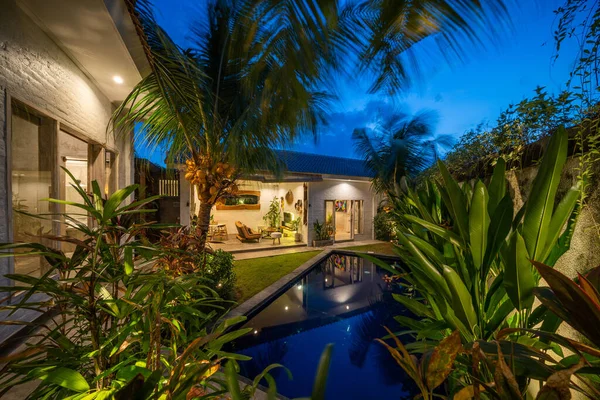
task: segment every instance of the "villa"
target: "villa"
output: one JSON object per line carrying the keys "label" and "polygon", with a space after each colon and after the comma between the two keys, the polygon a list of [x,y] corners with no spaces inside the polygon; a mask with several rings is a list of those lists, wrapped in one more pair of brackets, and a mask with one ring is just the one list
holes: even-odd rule
{"label": "villa", "polygon": [[[123,0],[88,1],[70,0],[10,0],[2,2],[2,22],[0,26],[0,242],[42,240],[41,235],[73,235],[70,229],[55,223],[26,216],[12,210],[32,213],[71,212],[70,206],[56,207],[41,199],[50,197],[69,200],[76,195],[70,185],[70,180],[61,167],[67,168],[87,191],[96,179],[105,195],[133,182],[133,146],[131,136],[115,137],[107,127],[116,105],[122,101],[142,77],[147,65],[141,44]],[[3,277],[8,273],[20,273],[38,276],[45,271],[41,257],[20,257],[15,260],[4,258],[0,260],[1,285],[9,285],[10,281]],[[87,222],[87,216],[80,216],[83,222]],[[62,251],[69,251],[63,243]]]}
{"label": "villa", "polygon": [[[233,249],[240,242],[236,237],[236,222],[240,222],[255,231],[261,231],[269,227],[264,218],[272,201],[276,199],[281,209],[279,225],[283,234],[281,243],[288,246],[299,245],[312,245],[315,235],[313,224],[318,221],[330,223],[334,228],[333,241],[342,241],[374,239],[373,220],[378,204],[378,197],[371,189],[371,172],[367,170],[362,160],[280,150],[277,153],[287,169],[281,178],[267,172],[247,176],[238,183],[238,195],[214,206],[212,212],[213,226],[220,226],[225,236],[217,238],[216,242],[226,242],[225,248]],[[197,215],[199,205],[197,194],[192,191],[188,181],[180,178],[180,222],[185,225],[190,224],[190,215]],[[295,235],[292,222],[300,218],[298,230],[299,235]]]}

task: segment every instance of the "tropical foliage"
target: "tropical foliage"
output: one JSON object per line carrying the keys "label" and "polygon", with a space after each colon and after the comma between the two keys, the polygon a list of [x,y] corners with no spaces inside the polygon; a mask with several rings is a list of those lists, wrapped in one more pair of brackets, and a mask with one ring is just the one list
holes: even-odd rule
{"label": "tropical foliage", "polygon": [[[194,270],[179,276],[164,268],[165,259],[190,256],[188,250],[149,245],[144,239],[144,231],[163,228],[152,223],[137,222],[141,213],[153,212],[142,207],[157,199],[151,198],[129,204],[126,200],[136,189],[136,184],[119,190],[106,200],[95,180],[91,199],[78,183],[72,185],[82,199],[79,203],[51,199],[47,201],[75,206],[91,218],[90,228],[72,215],[61,215],[70,226],[79,232],[81,240],[71,236],[47,237],[54,242],[75,245],[73,253],[65,253],[58,248],[35,243],[1,244],[0,249],[4,257],[26,255],[43,257],[48,269],[40,278],[18,274],[6,275],[16,283],[1,290],[12,295],[10,304],[5,301],[1,308],[10,314],[1,324],[29,324],[33,330],[29,340],[22,349],[3,358],[4,367],[0,373],[0,390],[3,394],[15,386],[42,381],[28,397],[33,398],[135,398],[180,398],[194,392],[200,398],[209,391],[222,392],[225,388],[217,372],[220,365],[229,359],[242,357],[224,352],[222,346],[249,330],[232,330],[231,326],[245,319],[240,317],[216,322],[232,306],[210,288],[216,284]],[[13,313],[24,310],[50,313],[51,319],[34,324],[10,320]],[[53,218],[59,216],[39,216],[36,218]]]}
{"label": "tropical foliage", "polygon": [[438,158],[439,150],[451,146],[452,138],[447,135],[434,136],[435,126],[437,122],[437,113],[430,111],[422,111],[412,117],[405,114],[394,114],[382,120],[372,129],[362,128],[355,129],[353,133],[353,139],[357,153],[363,155],[367,167],[374,175],[372,180],[374,191],[388,193],[394,190],[402,178],[413,178]]}
{"label": "tropical foliage", "polygon": [[[492,124],[481,123],[475,128],[464,133],[454,147],[445,155],[445,162],[448,169],[451,173],[460,175],[464,179],[483,176],[490,172],[491,168],[499,158],[503,158],[510,169],[522,167],[522,158],[527,155],[528,146],[549,135],[562,125],[567,126],[574,125],[576,118],[576,99],[573,93],[564,91],[557,95],[548,94],[547,90],[542,87],[536,87],[534,96],[522,100],[516,104],[510,104],[505,110],[501,112],[497,120]],[[529,157],[536,157],[538,154],[530,154]]]}
{"label": "tropical foliage", "polygon": [[135,10],[140,35],[144,38],[146,53],[152,72],[140,82],[116,111],[114,117],[117,127],[130,129],[139,124],[137,139],[153,147],[166,146],[168,162],[186,162],[185,178],[193,184],[200,202],[198,225],[203,243],[208,229],[211,207],[221,198],[237,191],[235,183],[241,173],[250,174],[257,168],[278,169],[280,163],[272,149],[284,145],[306,131],[314,132],[324,113],[327,96],[314,90],[324,71],[323,65],[332,59],[328,36],[337,15],[335,2],[330,2],[324,13],[313,13],[309,7],[289,7],[286,2],[268,1],[244,1],[234,2],[215,0],[207,3],[207,19],[196,24],[192,32],[193,48],[183,50],[156,24],[149,2],[139,2]]}
{"label": "tropical foliage", "polygon": [[[568,136],[565,128],[560,128],[551,138],[531,190],[537,196],[531,196],[519,211],[514,213],[513,202],[507,189],[504,160],[500,158],[487,185],[480,181],[459,184],[451,175],[443,163],[439,162],[440,180],[427,180],[420,188],[403,187],[404,192],[394,196],[392,211],[397,219],[397,250],[405,262],[403,279],[414,288],[414,297],[396,296],[397,300],[418,316],[417,320],[401,316],[396,318],[410,330],[395,335],[411,334],[417,341],[409,346],[412,352],[427,352],[452,332],[458,332],[469,357],[459,359],[450,391],[455,393],[471,385],[473,373],[482,383],[496,382],[496,391],[500,390],[492,369],[473,367],[473,357],[482,362],[502,363],[505,354],[517,358],[536,371],[535,378],[548,379],[557,364],[545,356],[541,359],[534,357],[541,350],[560,350],[525,334],[510,338],[515,344],[504,341],[493,343],[502,328],[530,329],[543,320],[546,332],[554,332],[560,322],[545,306],[533,309],[534,291],[540,277],[533,269],[530,260],[553,265],[568,248],[578,213],[579,189],[571,188],[560,200],[556,198],[558,184],[567,153]],[[526,388],[525,378],[534,378],[517,370],[512,378],[519,393]],[[518,355],[509,346],[520,345]],[[372,260],[385,267],[382,261]],[[473,353],[475,343],[479,349]],[[505,368],[499,364],[499,372]]]}

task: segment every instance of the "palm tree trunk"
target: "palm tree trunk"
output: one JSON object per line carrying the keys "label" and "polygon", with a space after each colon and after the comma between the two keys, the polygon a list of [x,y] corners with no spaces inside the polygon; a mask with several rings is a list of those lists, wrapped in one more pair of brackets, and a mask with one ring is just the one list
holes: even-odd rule
{"label": "palm tree trunk", "polygon": [[205,248],[209,228],[211,211],[213,205],[205,202],[201,202],[199,207],[197,227],[199,236],[199,247],[203,249]]}

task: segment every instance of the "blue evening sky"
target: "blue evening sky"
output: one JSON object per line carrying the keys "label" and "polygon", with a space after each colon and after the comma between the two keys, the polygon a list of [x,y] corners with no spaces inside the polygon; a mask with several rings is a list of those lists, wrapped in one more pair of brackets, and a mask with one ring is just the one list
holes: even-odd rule
{"label": "blue evening sky", "polygon": [[[557,93],[565,87],[575,54],[575,50],[570,42],[562,49],[558,60],[553,62],[554,48],[553,31],[557,25],[554,12],[565,0],[517,0],[510,11],[512,28],[502,32],[502,36],[494,41],[486,41],[480,46],[468,46],[465,50],[462,62],[447,63],[443,58],[428,60],[423,68],[423,72],[406,92],[393,98],[383,95],[371,95],[367,93],[371,80],[370,76],[355,76],[350,79],[338,79],[337,92],[340,99],[333,105],[328,126],[321,127],[317,143],[310,137],[288,147],[294,150],[346,157],[360,157],[354,152],[351,136],[354,128],[368,126],[373,123],[378,112],[389,112],[394,107],[413,113],[423,109],[437,110],[439,117],[436,134],[451,134],[457,138],[467,130],[485,121],[494,121],[502,110],[509,105],[532,95],[536,85],[545,86],[550,93]],[[196,18],[203,18],[203,1],[181,0],[154,0],[158,21],[179,45],[186,47],[186,38],[189,27]],[[138,154],[163,165],[164,155],[138,147]],[[424,41],[423,46],[431,45]]]}

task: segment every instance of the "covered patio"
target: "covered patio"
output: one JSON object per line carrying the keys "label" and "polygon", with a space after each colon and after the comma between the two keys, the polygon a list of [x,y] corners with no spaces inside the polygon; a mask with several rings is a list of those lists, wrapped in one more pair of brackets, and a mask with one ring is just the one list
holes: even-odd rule
{"label": "covered patio", "polygon": [[302,247],[306,247],[308,244],[301,242],[296,242],[293,236],[289,236],[287,237],[283,236],[280,238],[281,242],[268,237],[262,239],[258,242],[242,242],[234,237],[229,237],[226,241],[209,242],[210,247],[216,250],[219,249],[227,251],[231,253],[240,253],[257,251],[280,250]]}

